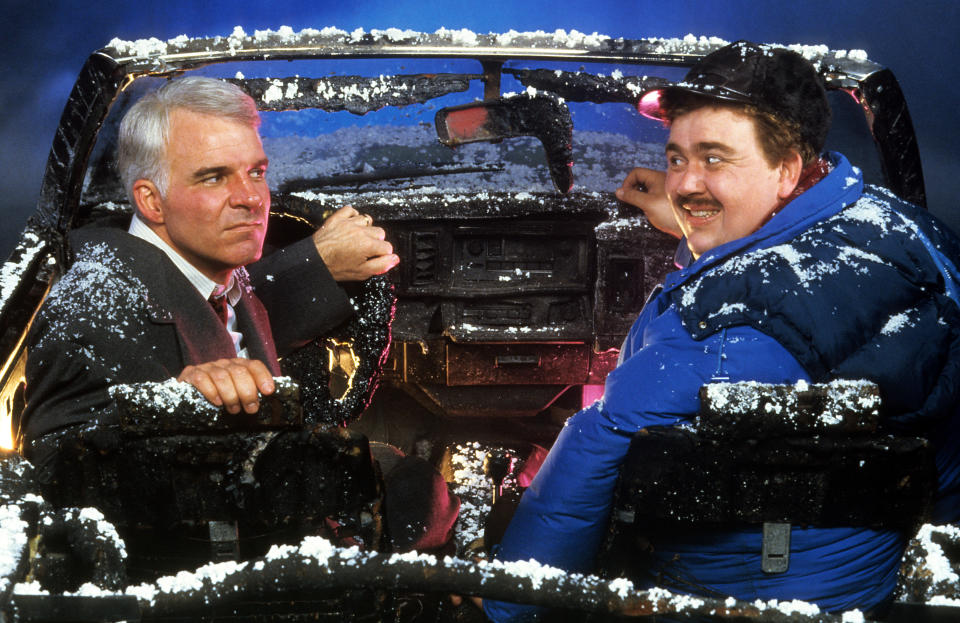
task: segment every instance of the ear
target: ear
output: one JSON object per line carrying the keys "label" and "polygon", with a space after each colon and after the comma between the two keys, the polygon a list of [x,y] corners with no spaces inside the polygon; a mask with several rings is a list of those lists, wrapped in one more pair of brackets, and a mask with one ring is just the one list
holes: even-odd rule
{"label": "ear", "polygon": [[159,225],[164,223],[164,207],[162,197],[154,183],[145,179],[138,179],[133,186],[133,197],[140,216],[145,222]]}
{"label": "ear", "polygon": [[790,196],[798,184],[803,167],[803,163],[801,155],[796,151],[791,151],[789,155],[782,160],[779,166],[779,171],[780,177],[778,191],[778,198],[785,199]]}

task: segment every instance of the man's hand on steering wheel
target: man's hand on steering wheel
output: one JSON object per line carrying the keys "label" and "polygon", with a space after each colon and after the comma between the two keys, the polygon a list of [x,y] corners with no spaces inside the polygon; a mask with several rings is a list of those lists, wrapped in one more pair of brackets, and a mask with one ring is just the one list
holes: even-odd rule
{"label": "man's hand on steering wheel", "polygon": [[372,276],[387,272],[399,263],[399,258],[393,251],[392,245],[385,240],[385,232],[382,228],[373,226],[373,219],[368,215],[362,214],[350,206],[345,206],[330,216],[313,235],[313,241],[321,257],[334,279],[338,281],[363,281]]}

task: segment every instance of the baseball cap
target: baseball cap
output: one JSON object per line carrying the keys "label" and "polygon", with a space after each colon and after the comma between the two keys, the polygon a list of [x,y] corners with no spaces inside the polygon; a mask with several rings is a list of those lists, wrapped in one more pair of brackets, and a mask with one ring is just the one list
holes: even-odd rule
{"label": "baseball cap", "polygon": [[830,110],[823,81],[814,66],[803,56],[790,50],[741,40],[723,47],[707,55],[691,68],[683,80],[671,86],[648,91],[641,96],[637,107],[639,113],[649,118],[666,121],[660,100],[666,93],[681,91],[724,101],[750,104],[762,111],[799,126],[801,136],[817,153],[823,149],[830,123]]}

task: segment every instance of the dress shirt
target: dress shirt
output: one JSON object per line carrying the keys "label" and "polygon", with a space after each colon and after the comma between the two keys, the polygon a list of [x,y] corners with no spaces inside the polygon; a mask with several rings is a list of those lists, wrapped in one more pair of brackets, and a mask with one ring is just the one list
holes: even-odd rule
{"label": "dress shirt", "polygon": [[242,293],[238,280],[232,272],[226,285],[219,284],[205,275],[184,258],[149,227],[135,214],[132,219],[128,231],[132,235],[142,239],[159,248],[166,254],[204,299],[208,299],[212,296],[227,296],[227,317],[226,328],[232,339],[238,357],[248,358],[248,353],[243,343],[243,334],[237,329],[237,320],[234,307],[240,300]]}

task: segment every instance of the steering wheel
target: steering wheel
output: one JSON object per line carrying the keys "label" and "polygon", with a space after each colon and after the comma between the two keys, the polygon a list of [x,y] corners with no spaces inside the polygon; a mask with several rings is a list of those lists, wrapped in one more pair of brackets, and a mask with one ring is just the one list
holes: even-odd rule
{"label": "steering wheel", "polygon": [[369,278],[358,284],[349,284],[347,288],[356,310],[356,314],[329,337],[319,338],[283,359],[281,363],[284,373],[299,381],[305,423],[345,425],[358,419],[369,404],[381,378],[382,369],[388,355],[395,304],[393,286],[384,275]]}

